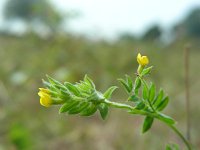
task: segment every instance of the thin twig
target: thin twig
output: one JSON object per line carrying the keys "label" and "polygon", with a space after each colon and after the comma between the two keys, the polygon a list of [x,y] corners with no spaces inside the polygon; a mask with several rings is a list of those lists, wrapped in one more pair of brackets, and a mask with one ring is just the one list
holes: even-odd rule
{"label": "thin twig", "polygon": [[187,127],[186,132],[186,136],[189,142],[191,140],[190,129],[190,125],[191,127],[190,122],[190,94],[189,92],[190,88],[189,83],[190,85],[189,80],[189,54],[190,46],[188,45],[186,46],[185,47],[185,54],[184,61],[185,65],[184,63],[185,71],[185,92],[186,108],[186,121],[187,119],[186,124],[187,124],[186,127],[187,125],[186,129]]}

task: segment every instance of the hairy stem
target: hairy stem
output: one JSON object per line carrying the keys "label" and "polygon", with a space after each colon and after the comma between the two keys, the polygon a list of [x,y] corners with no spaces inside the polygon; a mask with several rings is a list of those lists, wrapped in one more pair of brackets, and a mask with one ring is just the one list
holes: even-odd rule
{"label": "hairy stem", "polygon": [[168,124],[161,119],[160,118],[160,114],[155,112],[148,112],[141,110],[136,109],[136,108],[129,105],[116,102],[113,102],[106,99],[105,101],[104,99],[104,103],[108,104],[110,106],[117,108],[121,108],[125,109],[129,111],[133,114],[137,114],[141,115],[148,116],[155,118],[156,118],[164,123],[172,129],[182,140],[186,146],[187,146],[188,150],[192,150],[191,146],[189,142],[187,140],[177,128],[173,125]]}
{"label": "hairy stem", "polygon": [[117,108],[121,108],[129,110],[134,110],[134,107],[133,107],[129,105],[115,102],[112,102],[106,99],[104,102],[110,106]]}

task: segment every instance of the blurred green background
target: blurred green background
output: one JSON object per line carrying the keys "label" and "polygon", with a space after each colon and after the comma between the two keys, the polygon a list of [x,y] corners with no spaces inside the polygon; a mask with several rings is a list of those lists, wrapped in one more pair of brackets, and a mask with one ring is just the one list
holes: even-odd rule
{"label": "blurred green background", "polygon": [[[83,78],[84,74],[88,74],[95,82],[99,91],[105,91],[109,86],[114,85],[120,86],[116,79],[128,74],[135,78],[135,74],[137,67],[136,57],[138,52],[149,57],[150,63],[154,68],[150,79],[156,82],[157,88],[162,87],[166,90],[171,99],[170,104],[164,112],[177,120],[177,125],[185,134],[186,128],[186,122],[184,72],[184,48],[189,45],[190,89],[191,115],[191,139],[196,148],[200,148],[200,125],[199,120],[200,108],[199,94],[200,76],[200,68],[199,64],[200,56],[200,8],[196,7],[189,12],[182,21],[176,23],[166,32],[157,24],[150,27],[146,27],[140,36],[127,32],[122,33],[112,41],[106,38],[90,38],[85,35],[76,34],[69,31],[64,31],[63,26],[63,22],[70,22],[70,19],[76,19],[76,15],[69,13],[63,14],[48,1],[32,0],[7,0],[3,7],[4,25],[0,32],[0,144],[0,150],[77,150],[155,150],[159,150],[163,149],[167,143],[174,142],[183,145],[179,138],[164,125],[160,122],[156,121],[151,130],[143,136],[140,131],[143,118],[139,116],[132,116],[122,110],[111,109],[108,118],[104,121],[101,120],[98,113],[91,117],[69,116],[64,114],[58,115],[58,107],[43,108],[39,103],[38,88],[43,86],[41,80],[47,74],[63,82],[64,81],[76,82]],[[127,97],[123,89],[121,88],[114,93],[113,101],[125,102]],[[20,32],[14,32],[10,29],[17,24],[15,20],[23,22],[24,26],[19,28]]]}

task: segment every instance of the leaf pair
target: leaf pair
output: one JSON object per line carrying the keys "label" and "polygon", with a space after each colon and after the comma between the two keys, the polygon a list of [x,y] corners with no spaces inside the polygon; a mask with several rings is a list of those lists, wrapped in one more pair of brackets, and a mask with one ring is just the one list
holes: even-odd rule
{"label": "leaf pair", "polygon": [[164,90],[163,92],[162,88],[156,96],[156,88],[154,83],[151,83],[149,90],[148,87],[145,85],[143,85],[143,94],[142,92],[143,98],[144,100],[148,100],[148,101],[152,106],[154,110],[158,111],[162,111],[167,105],[169,101],[169,97],[168,96],[164,96]]}
{"label": "leaf pair", "polygon": [[122,85],[125,89],[128,94],[132,92],[133,88],[133,82],[130,76],[126,75],[125,74],[125,79],[121,79],[121,78],[117,80],[122,84]]}
{"label": "leaf pair", "polygon": [[168,96],[164,96],[164,91],[161,89],[157,95],[153,102],[153,106],[154,106],[156,110],[161,111],[166,107],[169,101],[169,97]]}

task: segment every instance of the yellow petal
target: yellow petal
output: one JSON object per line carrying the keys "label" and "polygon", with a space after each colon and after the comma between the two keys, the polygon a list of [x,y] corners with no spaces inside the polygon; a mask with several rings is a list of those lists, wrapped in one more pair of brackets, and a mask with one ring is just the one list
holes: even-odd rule
{"label": "yellow petal", "polygon": [[40,98],[40,104],[43,106],[47,107],[51,106],[51,99],[48,97],[46,97],[42,98],[44,97]]}
{"label": "yellow petal", "polygon": [[142,56],[142,57],[141,61],[142,65],[146,65],[150,62],[149,61],[147,56]]}
{"label": "yellow petal", "polygon": [[137,56],[137,61],[140,65],[144,66],[148,64],[149,62],[148,57],[146,56],[142,56],[139,52]]}
{"label": "yellow petal", "polygon": [[138,53],[137,57],[137,61],[140,65],[141,60],[141,56],[142,57],[140,53]]}
{"label": "yellow petal", "polygon": [[38,94],[40,97],[40,104],[43,106],[48,107],[52,104],[52,100],[50,95],[49,94],[49,90],[48,89],[40,88],[39,87],[40,91],[39,90]]}

